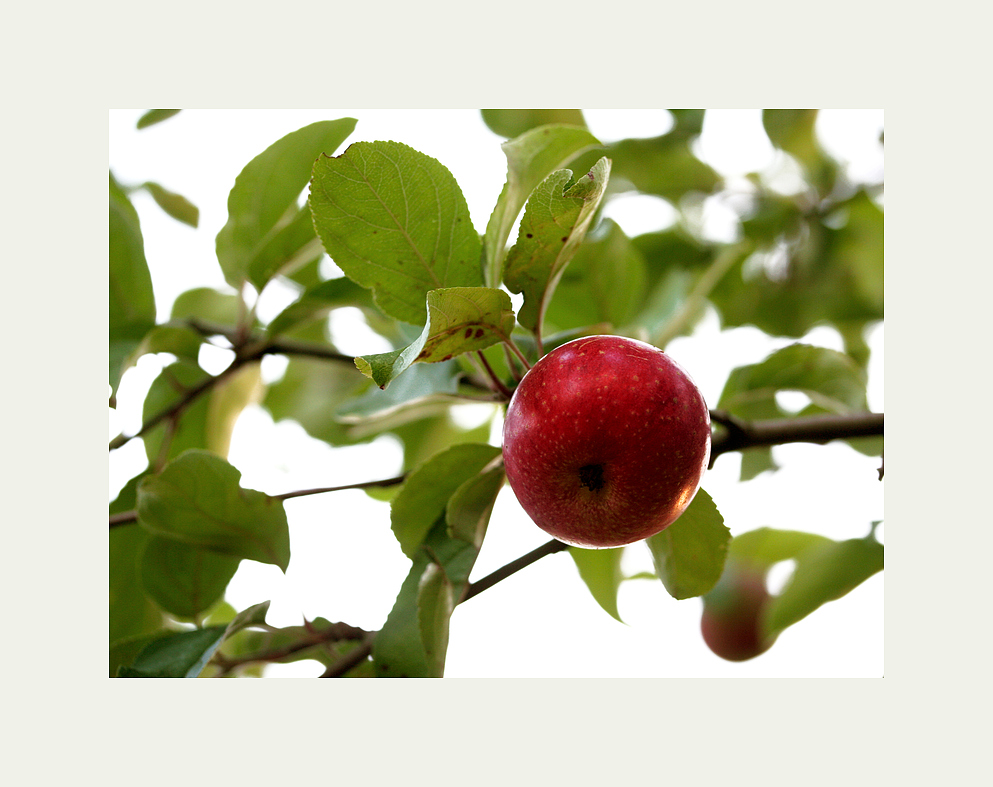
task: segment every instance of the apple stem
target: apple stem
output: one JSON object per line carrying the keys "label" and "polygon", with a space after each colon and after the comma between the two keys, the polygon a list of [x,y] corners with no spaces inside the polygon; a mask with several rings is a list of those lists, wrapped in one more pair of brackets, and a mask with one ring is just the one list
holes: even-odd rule
{"label": "apple stem", "polygon": [[501,381],[492,368],[482,351],[477,351],[476,353],[492,383],[496,390],[509,400],[512,395],[512,391]]}
{"label": "apple stem", "polygon": [[504,341],[505,346],[509,347],[510,349],[517,357],[528,371],[531,369],[531,365],[521,351],[513,341],[509,338]]}

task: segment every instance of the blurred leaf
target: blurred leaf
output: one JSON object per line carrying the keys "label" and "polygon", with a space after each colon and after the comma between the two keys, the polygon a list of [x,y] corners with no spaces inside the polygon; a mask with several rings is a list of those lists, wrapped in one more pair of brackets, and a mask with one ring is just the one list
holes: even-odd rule
{"label": "blurred leaf", "polygon": [[[139,575],[139,560],[149,536],[142,528],[128,525],[111,528],[109,532],[109,639],[111,643],[157,631],[163,626],[163,614],[144,594]],[[140,480],[148,474],[146,470],[129,481],[109,508],[110,515],[134,510],[136,506],[136,491]]]}
{"label": "blurred leaf", "polygon": [[515,320],[509,295],[502,290],[480,287],[456,287],[429,291],[426,296],[428,317],[421,335],[409,346],[393,352],[363,356],[355,359],[356,368],[383,389],[414,362],[430,363],[449,360],[455,355],[483,349],[499,342],[508,341],[513,330]]}
{"label": "blurred leaf", "polygon": [[137,504],[139,523],[151,533],[213,550],[220,553],[277,565],[285,572],[290,558],[289,532],[282,502],[258,491],[242,488],[239,483],[241,472],[220,458],[206,451],[190,450],[169,463],[159,475],[146,477],[139,486]]}
{"label": "blurred leaf", "polygon": [[[309,181],[314,163],[319,155],[332,152],[353,132],[356,121],[350,117],[337,120],[317,122],[286,135],[253,159],[239,174],[228,198],[229,219],[216,238],[217,257],[228,283],[236,289],[248,280],[260,291],[271,278],[315,238],[306,207],[298,208],[297,200]],[[316,247],[311,253],[299,262],[306,262],[321,254]]]}
{"label": "blurred leaf", "polygon": [[237,325],[241,318],[242,307],[240,299],[236,293],[223,292],[209,287],[198,287],[185,291],[177,296],[172,307],[171,320],[181,320],[185,318],[194,318],[204,321],[233,326]]}
{"label": "blurred leaf", "polygon": [[352,438],[349,433],[347,426],[338,419],[336,412],[339,407],[350,402],[370,387],[370,382],[356,370],[352,364],[293,356],[289,361],[282,379],[269,385],[262,403],[276,422],[288,419],[298,422],[309,435],[333,445],[349,445],[371,437]]}
{"label": "blurred leaf", "polygon": [[142,185],[151,195],[157,204],[171,217],[183,223],[196,228],[199,220],[199,209],[187,199],[181,195],[168,190],[154,182],[146,182]]}
{"label": "blurred leaf", "polygon": [[536,187],[529,198],[516,243],[507,255],[504,281],[512,292],[524,294],[524,304],[517,317],[521,325],[539,334],[547,305],[563,272],[584,238],[605,191],[610,171],[610,161],[602,157],[589,173],[572,184],[571,170],[559,170],[551,174]]}
{"label": "blurred leaf", "polygon": [[767,611],[764,623],[766,632],[774,635],[804,618],[825,603],[842,597],[873,575],[884,569],[884,546],[869,537],[814,545],[795,554],[796,565],[793,575],[779,595],[773,598]]}
{"label": "blurred leaf", "polygon": [[674,523],[660,533],[646,539],[659,577],[670,595],[678,600],[703,595],[716,584],[722,572],[731,535],[711,497],[701,488],[687,509]]}
{"label": "blurred leaf", "polygon": [[816,133],[817,109],[764,109],[762,114],[763,126],[773,145],[787,152],[802,165],[811,181],[816,187],[821,196],[828,196],[834,188],[838,173],[836,165],[826,154],[819,144]]}
{"label": "blurred leaf", "polygon": [[194,363],[198,360],[200,349],[204,342],[204,337],[196,331],[185,326],[166,323],[158,325],[148,332],[135,352],[135,357],[151,353],[169,353]]}
{"label": "blurred leaf", "polygon": [[154,640],[140,652],[131,667],[120,667],[118,673],[118,677],[133,678],[194,678],[200,674],[223,640],[226,633],[226,626],[216,626],[177,633]]}
{"label": "blurred leaf", "polygon": [[452,447],[436,455],[412,472],[391,504],[391,517],[392,529],[405,555],[412,558],[434,524],[445,511],[450,499],[463,483],[475,476],[488,464],[501,455],[501,448],[482,444],[461,444]]}
{"label": "blurred leaf", "polygon": [[205,448],[221,457],[226,457],[237,420],[246,408],[261,401],[264,391],[261,374],[261,365],[258,361],[244,365],[232,374],[214,386],[209,395],[205,433]]}
{"label": "blurred leaf", "polygon": [[194,618],[211,607],[223,594],[240,563],[241,558],[223,555],[163,537],[151,536],[147,541],[141,557],[140,573],[142,585],[145,591],[158,605],[171,614],[183,618]]}
{"label": "blurred leaf", "polygon": [[715,170],[695,157],[691,149],[691,140],[680,131],[649,139],[625,139],[607,146],[605,153],[613,162],[613,173],[615,177],[632,184],[642,193],[658,195],[676,203],[687,192],[710,193],[722,180]]}
{"label": "blurred leaf", "polygon": [[765,527],[739,534],[733,539],[727,552],[737,560],[747,563],[763,571],[780,562],[793,559],[804,550],[829,544],[830,540],[821,535],[799,531],[782,530]]}
{"label": "blurred leaf", "polygon": [[570,546],[569,551],[577,566],[580,576],[599,605],[616,620],[623,622],[619,615],[617,603],[618,590],[624,578],[621,569],[621,561],[624,551],[624,547],[608,549],[585,549]]}
{"label": "blurred leaf", "polygon": [[314,225],[326,251],[351,280],[372,291],[376,303],[386,314],[415,325],[425,324],[424,301],[429,290],[482,285],[479,237],[473,227],[465,199],[451,173],[439,162],[405,145],[393,142],[355,142],[339,157],[322,156],[314,166],[310,202]]}
{"label": "blurred leaf", "polygon": [[452,584],[441,567],[435,563],[428,563],[419,580],[417,598],[417,618],[420,629],[420,637],[424,652],[428,675],[432,677],[443,677],[449,637],[449,621],[454,608]]}
{"label": "blurred leaf", "polygon": [[577,109],[482,109],[481,113],[484,122],[491,131],[506,138],[513,138],[540,126],[559,124],[581,127],[586,126],[582,111]]}
{"label": "blurred leaf", "polygon": [[475,428],[466,429],[456,424],[448,412],[443,415],[429,417],[401,425],[390,430],[403,443],[404,451],[403,469],[406,473],[418,467],[437,454],[442,452],[455,445],[470,443],[486,443],[489,439],[491,426],[488,421]]}
{"label": "blurred leaf", "polygon": [[143,129],[155,124],[159,123],[179,113],[181,109],[153,109],[145,112],[136,123],[137,129]]}
{"label": "blurred leaf", "polygon": [[[866,374],[848,355],[825,348],[802,344],[794,344],[772,353],[762,362],[735,368],[728,377],[717,406],[737,415],[742,408],[756,403],[774,401],[776,392],[791,390],[803,393],[823,411],[842,413],[866,410]],[[779,409],[780,418],[788,414]]]}
{"label": "blurred leaf", "polygon": [[502,148],[508,160],[508,176],[507,181],[488,222],[485,234],[485,284],[496,287],[502,279],[507,240],[514,225],[531,192],[551,173],[561,168],[578,155],[600,145],[599,141],[584,128],[565,125],[545,125],[531,130],[502,144]]}
{"label": "blurred leaf", "polygon": [[602,223],[603,231],[594,239],[589,238],[577,248],[576,255],[566,268],[547,307],[546,324],[562,330],[604,323],[614,327],[626,326],[636,318],[646,297],[646,268],[644,258],[616,223],[606,218]]}
{"label": "blurred leaf", "polygon": [[374,305],[368,291],[347,278],[343,277],[321,282],[306,290],[300,298],[288,306],[269,323],[268,332],[271,337],[285,332],[301,323],[323,317],[332,309],[344,306],[370,308]]}
{"label": "blurred leaf", "polygon": [[156,311],[151,278],[144,253],[143,240],[137,213],[124,192],[110,174],[109,194],[109,378],[114,394],[132,355],[148,331],[155,325]]}

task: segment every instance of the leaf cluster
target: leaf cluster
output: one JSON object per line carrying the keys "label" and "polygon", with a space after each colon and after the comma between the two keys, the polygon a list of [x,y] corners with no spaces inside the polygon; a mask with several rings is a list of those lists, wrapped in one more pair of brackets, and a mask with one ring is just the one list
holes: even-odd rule
{"label": "leaf cluster", "polygon": [[[483,119],[504,141],[508,178],[485,227],[474,228],[460,186],[444,164],[397,141],[358,141],[337,152],[357,126],[351,117],[314,123],[279,139],[245,166],[230,190],[227,221],[216,237],[216,258],[229,289],[193,288],[176,299],[168,319],[157,316],[140,223],[126,188],[110,177],[110,406],[125,372],[145,353],[170,358],[145,397],[142,433],[149,467],[127,484],[111,507],[110,554],[111,673],[127,677],[259,674],[260,664],[298,658],[321,660],[331,675],[442,676],[454,607],[473,594],[469,578],[504,481],[500,447],[489,442],[490,423],[466,430],[450,417],[454,404],[490,402],[495,416],[531,363],[557,344],[583,334],[618,333],[658,343],[691,333],[704,309],[713,308],[725,326],[753,325],[771,335],[800,338],[816,325],[833,325],[845,339],[844,353],[798,343],[730,374],[717,407],[739,419],[756,420],[866,411],[866,327],[882,318],[882,184],[851,184],[816,140],[814,110],[769,110],[762,116],[771,142],[804,172],[804,190],[784,195],[759,172],[739,194],[693,152],[704,111],[673,110],[673,129],[660,137],[603,144],[589,131],[579,110],[483,110]],[[272,629],[261,606],[237,614],[222,598],[242,559],[289,568],[292,532],[281,499],[242,487],[239,472],[226,458],[236,419],[251,404],[301,425],[313,439],[345,447],[390,433],[404,446],[404,476],[368,487],[369,495],[390,502],[392,531],[412,566],[381,631],[373,635],[319,618],[303,627]],[[659,580],[674,599],[699,597],[716,586],[729,553],[759,554],[755,535],[732,537],[714,500],[702,489],[680,521],[646,542]],[[790,558],[803,567],[771,615],[776,632],[851,588],[882,565],[882,545],[833,545],[812,534]],[[631,238],[601,213],[612,196],[634,191],[667,199],[681,218],[672,228]],[[621,550],[570,550],[580,576],[598,603],[619,621],[617,591],[624,579]],[[329,313],[354,308],[392,350],[351,358],[338,352],[329,329]],[[732,243],[711,240],[697,218],[705,200],[724,200],[738,211],[738,238]],[[196,227],[197,207],[156,183],[142,184],[170,216]],[[274,281],[296,293],[290,305],[263,323],[251,305]],[[230,368],[214,376],[200,366],[200,350],[209,343],[234,349]],[[768,447],[744,453],[742,480],[775,468]],[[271,353],[288,359],[282,379],[263,385],[258,362]],[[776,401],[782,391],[802,392],[811,402],[801,413],[785,412]],[[851,442],[862,451],[881,454],[881,438]],[[152,110],[138,127],[166,120],[175,110]],[[789,538],[767,534],[763,544],[780,546]]]}

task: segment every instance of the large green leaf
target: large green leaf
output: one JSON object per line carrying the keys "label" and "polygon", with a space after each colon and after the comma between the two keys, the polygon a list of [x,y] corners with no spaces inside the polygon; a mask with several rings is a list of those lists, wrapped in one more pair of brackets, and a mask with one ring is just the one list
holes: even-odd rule
{"label": "large green leaf", "polygon": [[[238,176],[228,198],[228,220],[216,238],[217,256],[226,279],[237,290],[248,280],[260,291],[272,276],[295,260],[302,264],[321,254],[319,247],[308,248],[315,237],[307,208],[298,207],[298,199],[309,180],[314,162],[320,155],[334,152],[352,132],[357,121],[349,117],[336,120],[317,122],[286,135],[253,159]],[[304,258],[296,259],[301,252]]]}
{"label": "large green leaf", "polygon": [[209,287],[196,287],[180,293],[172,304],[171,320],[181,320],[187,318],[195,318],[199,320],[233,327],[239,323],[244,307],[236,293],[222,291]]}
{"label": "large green leaf", "polygon": [[723,570],[731,535],[711,497],[700,488],[687,510],[671,526],[646,540],[651,552],[657,573],[670,595],[678,600],[703,595],[716,584]]}
{"label": "large green leaf", "polygon": [[430,363],[448,360],[457,355],[483,349],[499,342],[509,342],[515,321],[510,298],[503,290],[481,287],[457,287],[429,291],[426,296],[428,317],[421,335],[409,346],[391,352],[355,358],[356,367],[383,389],[414,362]]}
{"label": "large green leaf", "polygon": [[483,283],[480,261],[480,239],[473,227],[464,196],[451,173],[438,161],[405,145],[393,142],[361,142],[351,145],[340,157],[323,156],[314,164],[310,195],[310,207],[317,233],[329,255],[351,280],[372,291],[376,302],[385,313],[416,326],[425,321],[424,299],[429,291],[449,287],[475,287]]}
{"label": "large green leaf", "polygon": [[[404,554],[412,558],[437,520],[445,511],[450,499],[463,483],[475,476],[485,467],[501,455],[501,448],[493,446],[480,444],[459,444],[436,455],[412,472],[391,504],[391,518],[392,528]],[[474,539],[462,539],[472,543]]]}
{"label": "large green leaf", "polygon": [[228,555],[274,564],[286,571],[290,557],[289,531],[282,501],[257,491],[241,488],[239,481],[242,473],[221,458],[206,451],[190,450],[170,462],[159,475],[146,477],[138,486],[137,507],[139,523],[151,533]]}
{"label": "large green leaf", "polygon": [[417,595],[417,617],[428,675],[443,677],[449,637],[449,621],[455,605],[452,583],[441,566],[431,561],[426,567],[419,580]]}
{"label": "large green leaf", "polygon": [[504,281],[512,292],[524,294],[524,304],[517,318],[521,325],[539,334],[547,306],[566,267],[584,238],[605,191],[610,171],[610,161],[602,157],[587,174],[573,183],[571,170],[559,170],[551,174],[535,188],[530,197],[521,224],[517,242],[507,255]]}
{"label": "large green leaf", "polygon": [[508,174],[507,181],[488,222],[484,241],[486,263],[485,284],[496,288],[502,280],[506,246],[512,228],[532,191],[551,173],[562,168],[581,153],[600,146],[599,141],[583,127],[553,124],[535,128],[503,144],[502,148],[508,160]]}
{"label": "large green leaf", "polygon": [[222,595],[241,562],[241,558],[222,554],[168,538],[153,535],[147,539],[141,558],[140,569],[141,583],[146,593],[165,611],[182,618],[193,618],[210,608]]}
{"label": "large green leaf", "polygon": [[624,578],[621,569],[621,562],[625,547],[598,550],[570,547],[569,551],[577,566],[581,578],[597,602],[604,610],[618,621],[623,622],[620,618],[617,603],[618,590]]}
{"label": "large green leaf", "polygon": [[109,380],[115,394],[122,374],[146,333],[155,325],[156,311],[151,278],[144,253],[143,239],[137,213],[126,195],[111,175],[109,187]]}

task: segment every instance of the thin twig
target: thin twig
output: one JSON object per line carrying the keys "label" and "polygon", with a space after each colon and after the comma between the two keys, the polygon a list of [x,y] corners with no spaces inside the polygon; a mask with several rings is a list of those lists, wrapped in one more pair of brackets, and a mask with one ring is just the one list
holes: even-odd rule
{"label": "thin twig", "polygon": [[479,580],[470,584],[462,600],[464,602],[540,559],[548,555],[569,549],[569,545],[556,539],[553,539],[534,550],[504,566]]}

